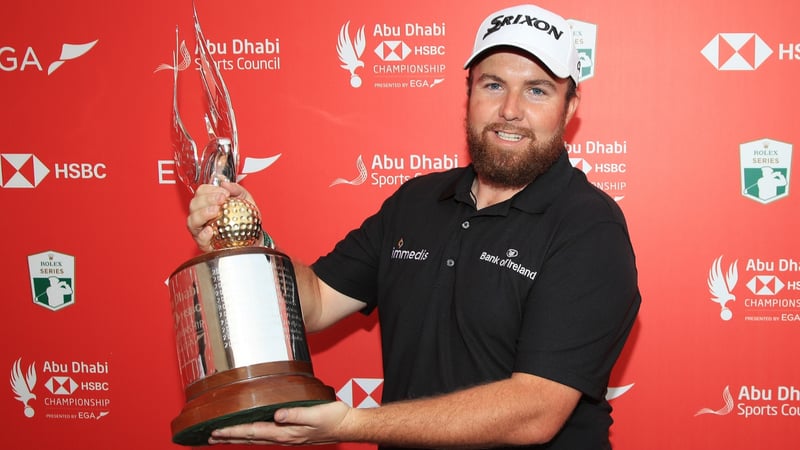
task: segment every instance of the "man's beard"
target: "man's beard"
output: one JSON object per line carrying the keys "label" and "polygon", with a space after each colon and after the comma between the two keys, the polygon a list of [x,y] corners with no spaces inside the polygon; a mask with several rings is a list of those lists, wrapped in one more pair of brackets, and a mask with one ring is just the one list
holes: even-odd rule
{"label": "man's beard", "polygon": [[[563,137],[564,127],[563,123],[552,138],[546,141],[537,141],[532,130],[491,124],[479,132],[467,124],[467,139],[469,154],[476,172],[484,182],[497,187],[512,188],[523,188],[549,169],[557,160],[564,149]],[[498,130],[521,135],[532,142],[523,150],[509,150],[497,148],[486,141],[485,136]]]}

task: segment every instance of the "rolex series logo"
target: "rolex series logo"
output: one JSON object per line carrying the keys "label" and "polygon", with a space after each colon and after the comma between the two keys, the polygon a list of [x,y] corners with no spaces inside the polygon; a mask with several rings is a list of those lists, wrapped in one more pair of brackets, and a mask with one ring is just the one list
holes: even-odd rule
{"label": "rolex series logo", "polygon": [[768,139],[745,143],[740,145],[742,195],[747,198],[765,204],[787,197],[789,193],[792,148],[791,144]]}
{"label": "rolex series logo", "polygon": [[75,303],[74,289],[75,279],[74,281],[75,268],[74,257],[53,251],[50,251],[28,256],[29,269],[34,304],[56,311],[71,305]]}

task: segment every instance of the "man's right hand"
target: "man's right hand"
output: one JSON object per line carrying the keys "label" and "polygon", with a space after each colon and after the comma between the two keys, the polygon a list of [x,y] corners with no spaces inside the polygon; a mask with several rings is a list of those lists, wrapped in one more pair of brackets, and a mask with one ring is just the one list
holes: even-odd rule
{"label": "man's right hand", "polygon": [[189,205],[189,214],[187,220],[187,228],[202,251],[207,252],[213,250],[211,243],[213,232],[209,223],[219,215],[225,202],[231,197],[242,199],[255,204],[251,195],[244,188],[237,184],[229,182],[224,182],[219,186],[204,184],[199,186]]}

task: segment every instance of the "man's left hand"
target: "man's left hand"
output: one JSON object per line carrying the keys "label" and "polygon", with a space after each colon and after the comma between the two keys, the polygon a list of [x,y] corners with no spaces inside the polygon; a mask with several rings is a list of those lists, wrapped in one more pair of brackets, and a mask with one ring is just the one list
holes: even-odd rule
{"label": "man's left hand", "polygon": [[351,408],[339,401],[308,407],[301,407],[281,409],[275,412],[274,422],[258,422],[233,426],[213,431],[208,444],[251,444],[274,445],[305,445],[334,443],[340,441],[339,432]]}

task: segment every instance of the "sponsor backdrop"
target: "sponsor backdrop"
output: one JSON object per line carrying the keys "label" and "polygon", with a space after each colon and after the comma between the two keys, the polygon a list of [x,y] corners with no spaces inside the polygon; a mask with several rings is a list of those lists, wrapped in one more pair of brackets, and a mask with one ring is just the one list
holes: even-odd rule
{"label": "sponsor backdrop", "polygon": [[[736,4],[707,0],[689,2],[544,0],[539,3],[569,17],[583,61],[582,104],[567,136],[571,162],[618,201],[627,214],[638,257],[644,306],[608,391],[615,417],[611,440],[618,449],[791,449],[800,438],[800,366],[794,344],[800,331],[800,217],[793,179],[793,151],[800,138],[796,112],[800,58],[799,4],[774,0]],[[177,181],[171,146],[172,56],[177,46],[181,112],[193,136],[203,146],[202,101],[190,1],[84,2],[14,2],[0,19],[0,128],[0,180],[3,306],[0,366],[9,382],[0,398],[7,448],[109,449],[171,449],[170,423],[183,405],[166,277],[197,251],[184,227],[190,192]],[[201,24],[236,108],[245,186],[257,195],[267,228],[283,250],[307,264],[327,251],[409,177],[468,164],[464,141],[465,75],[462,65],[471,48],[475,27],[487,13],[514,3],[478,0],[389,2],[301,0],[294,2],[196,0]],[[375,315],[353,318],[309,339],[316,374],[353,407],[378,405],[382,381]]]}

